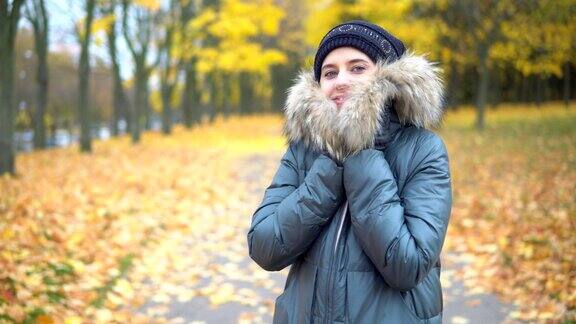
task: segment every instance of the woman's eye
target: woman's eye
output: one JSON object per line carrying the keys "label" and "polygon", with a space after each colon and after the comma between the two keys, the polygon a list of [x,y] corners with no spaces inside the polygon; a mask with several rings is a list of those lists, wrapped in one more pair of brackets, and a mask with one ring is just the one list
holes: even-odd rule
{"label": "woman's eye", "polygon": [[334,71],[327,71],[326,73],[325,71],[324,77],[328,79],[335,77],[337,73]]}
{"label": "woman's eye", "polygon": [[366,70],[367,69],[363,66],[357,65],[358,66],[353,66],[351,70],[356,73],[360,73]]}

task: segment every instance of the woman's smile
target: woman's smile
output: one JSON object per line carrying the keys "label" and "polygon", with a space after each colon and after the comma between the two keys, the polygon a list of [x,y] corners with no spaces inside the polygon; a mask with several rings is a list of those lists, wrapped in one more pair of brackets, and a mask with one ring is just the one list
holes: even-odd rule
{"label": "woman's smile", "polygon": [[338,94],[331,97],[330,99],[336,104],[337,108],[341,108],[341,107],[347,99],[347,94],[345,93],[341,93],[343,94]]}

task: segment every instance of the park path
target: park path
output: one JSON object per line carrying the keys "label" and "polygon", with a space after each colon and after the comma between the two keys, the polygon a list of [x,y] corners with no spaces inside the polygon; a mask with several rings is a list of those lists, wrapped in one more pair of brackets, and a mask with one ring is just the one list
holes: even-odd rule
{"label": "park path", "polygon": [[[210,260],[211,274],[204,274],[190,284],[181,279],[195,275],[186,272],[191,266],[180,267],[182,273],[172,273],[148,281],[151,289],[181,291],[179,295],[160,292],[152,296],[136,311],[157,318],[158,322],[179,323],[271,323],[275,297],[283,290],[287,269],[280,272],[270,273],[261,270],[247,255],[245,236],[251,220],[251,214],[260,202],[262,195],[278,164],[280,156],[277,154],[259,155],[244,157],[234,165],[232,175],[236,178],[234,182],[246,189],[245,206],[237,210],[229,210],[225,212],[233,215],[233,219],[241,220],[228,224],[235,227],[232,232],[243,237],[237,238],[236,251],[232,258],[229,254],[213,253]],[[493,295],[485,292],[479,287],[465,287],[462,277],[467,265],[466,258],[446,250],[442,257],[443,266],[442,279],[444,299],[444,323],[511,323],[508,314],[513,310],[513,306],[502,303]],[[188,252],[199,244],[199,237],[190,236],[181,241],[180,250],[172,253],[181,253],[184,260]],[[226,246],[226,242],[222,242],[221,246]],[[176,281],[172,278],[181,278]]]}

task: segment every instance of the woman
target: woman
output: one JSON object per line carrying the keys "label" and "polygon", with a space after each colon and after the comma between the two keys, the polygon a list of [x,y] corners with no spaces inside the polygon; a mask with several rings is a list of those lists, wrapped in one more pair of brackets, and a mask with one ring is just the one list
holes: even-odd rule
{"label": "woman", "polygon": [[407,53],[402,42],[378,26],[364,21],[351,21],[335,27],[321,41],[314,62],[314,71],[302,73],[290,91],[285,109],[286,117],[285,132],[289,140],[289,147],[271,184],[267,189],[261,205],[254,214],[248,236],[250,256],[264,269],[275,272],[291,265],[284,292],[276,301],[274,323],[442,323],[442,293],[440,283],[440,254],[447,228],[451,207],[451,183],[447,153],[442,139],[427,129],[441,122],[442,83],[435,68],[423,58]]}

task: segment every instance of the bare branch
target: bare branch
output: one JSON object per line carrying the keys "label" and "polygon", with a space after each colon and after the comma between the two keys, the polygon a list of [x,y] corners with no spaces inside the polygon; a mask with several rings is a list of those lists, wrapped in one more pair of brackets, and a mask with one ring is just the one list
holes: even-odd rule
{"label": "bare branch", "polygon": [[123,0],[122,3],[123,14],[122,25],[122,29],[125,40],[130,51],[133,57],[135,58],[138,56],[137,52],[136,52],[131,38],[129,34],[128,27],[128,20],[129,0]]}

